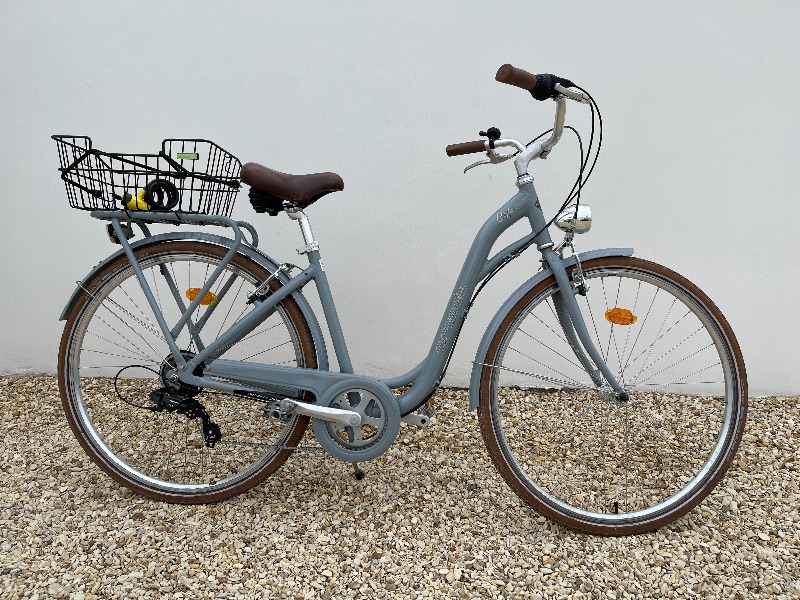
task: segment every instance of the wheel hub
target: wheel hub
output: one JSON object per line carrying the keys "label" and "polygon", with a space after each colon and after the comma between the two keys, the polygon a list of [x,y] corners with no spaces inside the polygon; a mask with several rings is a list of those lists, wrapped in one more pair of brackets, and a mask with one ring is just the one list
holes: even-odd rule
{"label": "wheel hub", "polygon": [[[173,354],[169,354],[162,363],[159,373],[163,386],[172,392],[190,398],[199,394],[203,390],[200,387],[185,383],[181,381],[177,378],[176,373],[177,363]],[[184,360],[188,361],[194,358],[196,354],[188,350],[181,350],[180,353]],[[202,367],[198,367],[195,371],[194,375],[202,375]]]}

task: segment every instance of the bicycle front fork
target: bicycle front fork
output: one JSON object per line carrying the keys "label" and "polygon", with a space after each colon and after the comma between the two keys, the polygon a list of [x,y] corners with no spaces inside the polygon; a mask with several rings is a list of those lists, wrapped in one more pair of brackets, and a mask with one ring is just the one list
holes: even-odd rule
{"label": "bicycle front fork", "polygon": [[611,371],[592,341],[576,299],[576,289],[573,285],[559,255],[552,249],[543,249],[541,254],[554,275],[560,292],[554,295],[553,301],[557,316],[566,337],[574,353],[596,386],[602,388],[609,386],[618,400],[628,401],[628,394]]}

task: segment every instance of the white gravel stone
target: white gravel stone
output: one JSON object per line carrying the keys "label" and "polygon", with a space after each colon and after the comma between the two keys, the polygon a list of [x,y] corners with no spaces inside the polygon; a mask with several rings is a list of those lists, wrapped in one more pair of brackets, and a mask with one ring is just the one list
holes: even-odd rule
{"label": "white gravel stone", "polygon": [[361,483],[353,480],[351,467],[320,453],[296,453],[275,475],[248,493],[217,504],[201,506],[168,505],[133,494],[102,473],[82,451],[64,420],[55,379],[47,377],[0,378],[0,438],[4,452],[0,467],[0,598],[259,598],[314,599],[379,598],[644,598],[653,597],[800,598],[800,398],[751,398],[750,417],[740,451],[725,479],[700,506],[678,521],[653,533],[625,538],[599,538],[567,530],[521,505],[494,469],[485,450],[464,390],[439,390],[435,423],[423,432],[403,424],[396,444],[381,458],[363,465],[367,475]]}

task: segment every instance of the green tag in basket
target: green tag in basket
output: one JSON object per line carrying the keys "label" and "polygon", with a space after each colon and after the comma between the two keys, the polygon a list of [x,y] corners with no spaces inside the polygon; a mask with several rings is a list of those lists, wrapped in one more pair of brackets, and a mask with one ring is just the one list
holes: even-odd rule
{"label": "green tag in basket", "polygon": [[175,157],[179,160],[198,160],[199,158],[199,153],[194,152],[196,153],[178,153]]}

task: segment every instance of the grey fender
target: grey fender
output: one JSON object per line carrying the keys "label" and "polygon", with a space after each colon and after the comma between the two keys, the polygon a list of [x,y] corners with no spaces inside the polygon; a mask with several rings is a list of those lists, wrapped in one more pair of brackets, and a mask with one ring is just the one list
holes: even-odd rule
{"label": "grey fender", "polygon": [[[296,292],[291,296],[297,303],[310,328],[316,348],[318,357],[318,368],[326,371],[329,367],[325,339],[317,319],[312,309],[302,293]],[[133,250],[141,247],[166,241],[187,240],[197,240],[229,248],[233,244],[233,240],[219,235],[196,232],[187,233],[173,232],[145,238],[130,244]],[[102,261],[80,282],[71,296],[61,314],[59,320],[64,321],[75,304],[79,299],[82,289],[91,278],[119,256],[124,255],[122,248]],[[279,265],[276,261],[256,248],[243,243],[238,251],[271,272],[275,271]],[[278,275],[279,280],[283,285],[289,281],[289,277],[283,272]]]}
{"label": "grey fender", "polygon": [[[547,267],[520,286],[506,301],[496,313],[486,330],[477,351],[471,376],[469,389],[470,395],[469,406],[470,410],[476,410],[479,402],[479,390],[481,370],[490,344],[501,323],[516,304],[531,289],[550,276],[553,272]],[[589,260],[611,256],[631,256],[634,251],[630,248],[609,248],[595,250],[579,254],[580,261],[584,262]],[[564,260],[564,267],[570,267],[576,263],[576,258],[572,256]]]}

